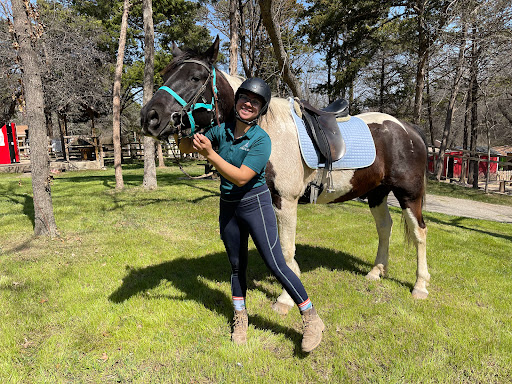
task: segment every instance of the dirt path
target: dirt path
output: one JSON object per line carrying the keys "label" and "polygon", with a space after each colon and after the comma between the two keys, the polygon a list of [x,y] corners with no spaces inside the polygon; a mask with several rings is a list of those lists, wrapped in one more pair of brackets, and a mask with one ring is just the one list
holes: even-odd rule
{"label": "dirt path", "polygon": [[[473,218],[508,223],[512,223],[512,207],[508,206],[498,205],[444,196],[431,195],[427,195],[424,211],[441,213],[455,216]],[[388,204],[395,207],[399,207],[398,202],[391,192],[388,199]]]}

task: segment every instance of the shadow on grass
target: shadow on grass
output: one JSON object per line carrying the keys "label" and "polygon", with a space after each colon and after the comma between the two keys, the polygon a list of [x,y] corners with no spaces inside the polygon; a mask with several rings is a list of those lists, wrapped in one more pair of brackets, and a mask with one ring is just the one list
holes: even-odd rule
{"label": "shadow on grass", "polygon": [[14,187],[10,187],[0,195],[4,197],[16,205],[23,204],[23,214],[27,216],[30,220],[34,229],[35,223],[35,217],[33,197],[29,193],[21,194],[15,192]]}
{"label": "shadow on grass", "polygon": [[[222,252],[207,255],[199,258],[181,258],[138,269],[126,266],[127,273],[122,282],[121,286],[109,296],[109,300],[115,303],[121,303],[135,296],[151,299],[156,298],[166,298],[174,300],[194,300],[213,312],[224,316],[227,320],[231,319],[233,311],[230,294],[214,287],[211,282],[223,281],[229,283],[230,275],[230,269],[226,254]],[[333,270],[342,270],[364,276],[371,268],[370,264],[351,255],[329,249],[298,244],[297,249],[297,259],[303,273],[322,267]],[[248,283],[248,289],[263,292],[271,301],[275,300],[274,293],[267,290],[259,282],[270,281],[274,284],[278,284],[268,271],[257,251],[251,250],[249,254]],[[271,321],[258,315],[252,315],[249,322],[257,328],[268,330],[282,334],[294,342],[296,346],[296,353],[300,355],[300,344],[302,335],[293,329]],[[168,281],[181,293],[174,295],[142,295]],[[412,284],[397,282],[412,289]]]}
{"label": "shadow on grass", "polygon": [[501,233],[492,232],[483,230],[465,225],[462,224],[463,221],[470,220],[477,220],[475,219],[457,216],[452,216],[444,220],[432,216],[425,213],[423,214],[427,220],[427,226],[429,221],[437,224],[444,225],[453,226],[464,230],[477,232],[486,235],[497,238],[506,239],[504,240],[512,241],[512,235],[508,235]]}

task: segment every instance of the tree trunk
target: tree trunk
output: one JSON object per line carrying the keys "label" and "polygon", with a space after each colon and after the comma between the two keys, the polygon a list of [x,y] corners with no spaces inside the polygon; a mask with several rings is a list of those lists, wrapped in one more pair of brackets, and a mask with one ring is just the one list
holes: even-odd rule
{"label": "tree trunk", "polygon": [[64,118],[60,115],[58,115],[58,122],[60,139],[61,143],[61,147],[63,159],[65,161],[69,161],[69,150],[66,141],[65,136],[67,136],[66,128],[64,122]]}
{"label": "tree trunk", "polygon": [[379,107],[378,109],[381,114],[384,110],[384,94],[385,74],[385,54],[386,53],[382,52],[381,64],[380,69],[380,79],[379,100]]}
{"label": "tree trunk", "polygon": [[121,83],[125,50],[129,9],[131,5],[129,0],[124,0],[122,20],[120,34],[118,51],[115,72],[113,92],[113,133],[114,155],[114,165],[115,171],[116,189],[120,190],[124,188],[124,182],[122,172],[122,164],[121,129]]}
{"label": "tree trunk", "polygon": [[229,62],[229,74],[233,76],[237,75],[238,69],[238,32],[238,11],[237,13],[238,0],[229,0],[229,9],[230,31],[230,44],[229,53],[230,57]]}
{"label": "tree trunk", "polygon": [[[429,75],[430,71],[428,66],[427,70],[426,75],[426,85],[427,107],[427,112],[429,128],[431,144],[433,149],[434,149],[435,140],[435,136],[433,120],[432,105],[432,100],[430,90],[430,77]],[[428,61],[427,64],[428,65]]]}
{"label": "tree trunk", "polygon": [[[464,114],[463,139],[462,146],[463,150],[468,150],[468,130],[470,119],[470,113],[472,102],[472,84],[470,80],[469,86],[467,91],[466,104]],[[465,160],[466,152],[464,151],[462,159],[462,167],[461,171],[460,182],[465,183],[467,177],[469,165],[468,161]]]}
{"label": "tree trunk", "polygon": [[158,163],[158,167],[160,168],[164,168],[166,167],[164,159],[163,151],[161,142],[157,142],[157,149]]}
{"label": "tree trunk", "polygon": [[41,66],[33,44],[31,23],[27,14],[24,0],[12,0],[12,8],[14,29],[19,47],[18,52],[23,69],[22,76],[26,106],[26,115],[30,131],[30,144],[31,166],[34,212],[34,234],[55,237],[58,233],[53,211],[51,192],[51,178],[49,172],[49,158],[47,148],[47,139],[45,122],[43,90],[40,70]]}
{"label": "tree trunk", "polygon": [[[470,149],[471,157],[476,158],[477,154],[478,128],[478,102],[477,98],[478,94],[478,57],[477,36],[478,32],[475,26],[472,29],[472,49],[470,70],[471,86],[471,98],[472,102],[471,109],[471,126]],[[479,161],[477,160],[471,160],[470,165],[470,169],[471,181],[473,188],[478,189]]]}
{"label": "tree trunk", "polygon": [[418,0],[417,3],[418,20],[417,24],[418,38],[418,59],[416,75],[415,94],[413,117],[413,123],[418,124],[420,120],[423,97],[425,67],[428,55],[428,43],[425,26],[424,13],[424,0]]}
{"label": "tree trunk", "polygon": [[298,80],[291,70],[288,57],[283,44],[279,27],[275,22],[272,12],[272,4],[273,0],[258,0],[260,8],[263,23],[268,33],[271,40],[274,52],[280,68],[283,74],[283,79],[290,88],[295,97],[302,98],[302,91]]}
{"label": "tree trunk", "polygon": [[[145,65],[144,70],[143,99],[143,105],[149,102],[153,94],[154,86],[154,31],[152,9],[152,0],[143,0],[143,11],[144,31],[145,35],[144,42]],[[144,173],[143,184],[144,188],[151,190],[157,188],[157,183],[155,157],[155,141],[152,137],[146,136],[144,138]]]}
{"label": "tree trunk", "polygon": [[46,126],[47,135],[49,138],[53,138],[53,121],[51,112],[45,110],[45,114]]}
{"label": "tree trunk", "polygon": [[439,151],[439,156],[436,162],[436,177],[438,181],[440,181],[443,168],[444,158],[451,130],[453,115],[456,99],[458,95],[462,78],[464,61],[464,51],[467,39],[466,34],[467,29],[465,24],[464,26],[459,47],[459,53],[456,68],[456,72],[454,78],[454,82],[449,102],[447,107],[446,116],[443,132],[441,143]]}

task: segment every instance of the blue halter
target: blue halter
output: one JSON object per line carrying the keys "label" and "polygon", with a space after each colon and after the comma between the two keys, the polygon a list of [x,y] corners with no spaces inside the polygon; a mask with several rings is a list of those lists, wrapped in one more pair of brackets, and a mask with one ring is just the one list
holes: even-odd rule
{"label": "blue halter", "polygon": [[[188,103],[172,89],[166,86],[163,86],[158,89],[168,92],[183,108],[182,109],[181,117],[184,111],[187,115],[191,126],[191,132],[189,136],[192,136],[195,132],[196,124],[192,114],[196,110],[201,109],[205,109],[209,112],[215,111],[215,102],[218,91],[216,84],[216,74],[215,69],[212,65],[212,71],[203,63],[195,60],[185,60],[184,63],[194,63],[199,64],[208,69],[209,75],[205,82],[194,96]],[[196,102],[206,88],[211,77],[212,79],[212,84],[213,94],[211,102],[210,104]],[[212,117],[212,123],[208,126],[202,128],[209,128],[214,125],[214,121]]]}

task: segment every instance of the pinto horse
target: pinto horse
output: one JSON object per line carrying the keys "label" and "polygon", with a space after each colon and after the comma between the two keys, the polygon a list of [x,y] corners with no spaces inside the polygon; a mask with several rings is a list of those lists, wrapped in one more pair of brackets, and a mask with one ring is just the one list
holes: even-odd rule
{"label": "pinto horse", "polygon": [[[426,260],[426,240],[427,230],[422,213],[426,183],[426,170],[427,154],[425,142],[421,134],[411,125],[386,114],[372,112],[358,115],[369,127],[376,147],[376,158],[372,165],[361,169],[339,170],[332,171],[331,181],[334,191],[323,191],[318,197],[317,203],[333,203],[347,201],[358,197],[366,198],[375,221],[379,240],[377,255],[373,267],[367,275],[368,279],[379,280],[387,271],[392,220],[387,205],[388,194],[392,192],[399,201],[406,227],[406,234],[415,246],[417,255],[417,272],[412,297],[424,299],[428,296],[427,286],[430,278]],[[218,71],[215,66],[219,45],[218,37],[206,52],[200,53],[173,47],[173,60],[163,71],[164,84],[141,110],[141,125],[145,134],[164,140],[173,134],[186,135],[233,118],[234,92],[243,80]],[[296,274],[300,275],[300,269],[294,258],[298,202],[310,182],[317,179],[318,172],[323,171],[308,168],[302,158],[296,129],[290,109],[290,101],[273,97],[267,114],[261,118],[259,124],[270,136],[272,143],[272,151],[267,167],[266,176],[277,218],[281,245],[286,262]],[[272,306],[277,312],[285,314],[295,303],[284,290]]]}

